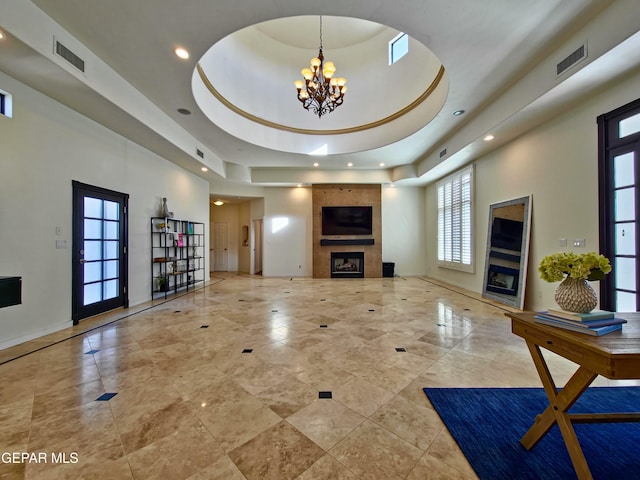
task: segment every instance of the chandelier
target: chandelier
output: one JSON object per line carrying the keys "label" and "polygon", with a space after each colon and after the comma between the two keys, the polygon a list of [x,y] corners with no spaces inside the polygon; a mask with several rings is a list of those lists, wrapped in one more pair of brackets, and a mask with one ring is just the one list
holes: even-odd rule
{"label": "chandelier", "polygon": [[305,109],[311,111],[319,117],[331,112],[343,103],[344,95],[347,89],[345,78],[334,78],[334,74],[336,70],[334,63],[330,61],[324,62],[324,58],[322,48],[322,17],[320,17],[320,44],[318,56],[310,60],[310,68],[305,68],[300,71],[305,81],[299,80],[294,82],[297,92],[297,97]]}

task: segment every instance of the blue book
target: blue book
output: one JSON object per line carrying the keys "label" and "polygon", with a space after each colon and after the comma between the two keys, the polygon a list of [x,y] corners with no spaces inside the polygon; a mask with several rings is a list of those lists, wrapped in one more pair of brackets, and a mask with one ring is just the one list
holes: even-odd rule
{"label": "blue book", "polygon": [[595,310],[587,313],[583,313],[571,312],[559,309],[554,309],[550,308],[547,313],[554,316],[564,318],[571,320],[580,321],[596,320],[614,317],[614,312],[607,311],[601,310]]}
{"label": "blue book", "polygon": [[580,333],[596,336],[600,336],[617,331],[622,330],[622,324],[625,322],[599,327],[589,327],[585,328],[584,326],[578,325],[574,322],[567,322],[559,320],[555,320],[543,315],[537,315],[533,318],[535,322]]}
{"label": "blue book", "polygon": [[581,321],[571,320],[559,317],[551,314],[545,311],[538,313],[538,316],[544,317],[546,319],[557,321],[565,322],[580,327],[586,328],[590,328],[606,326],[610,325],[628,323],[625,319],[615,317],[607,318],[599,320],[589,320]]}

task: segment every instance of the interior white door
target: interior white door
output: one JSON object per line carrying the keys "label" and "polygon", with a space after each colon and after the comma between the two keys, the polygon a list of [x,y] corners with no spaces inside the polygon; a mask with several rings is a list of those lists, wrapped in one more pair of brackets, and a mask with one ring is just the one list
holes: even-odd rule
{"label": "interior white door", "polygon": [[213,271],[228,271],[228,224],[225,222],[213,222],[213,234],[212,236],[213,240]]}

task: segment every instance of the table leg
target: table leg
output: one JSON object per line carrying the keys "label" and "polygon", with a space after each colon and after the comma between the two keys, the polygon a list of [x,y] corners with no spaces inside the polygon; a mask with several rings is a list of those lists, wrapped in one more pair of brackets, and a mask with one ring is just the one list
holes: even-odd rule
{"label": "table leg", "polygon": [[595,379],[598,375],[581,365],[559,393],[539,347],[531,342],[526,342],[549,401],[549,405],[542,414],[538,415],[534,423],[527,433],[521,438],[521,443],[525,448],[530,449],[546,434],[553,425],[557,423],[579,479],[592,479],[591,474],[567,411]]}

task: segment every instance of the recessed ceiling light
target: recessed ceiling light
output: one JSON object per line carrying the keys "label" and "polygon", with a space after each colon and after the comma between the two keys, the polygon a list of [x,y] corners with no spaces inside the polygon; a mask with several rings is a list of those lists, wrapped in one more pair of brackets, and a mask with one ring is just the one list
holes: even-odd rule
{"label": "recessed ceiling light", "polygon": [[319,163],[318,162],[314,162],[313,165],[314,167],[318,167],[319,165]]}
{"label": "recessed ceiling light", "polygon": [[179,108],[177,109],[178,113],[185,115],[190,115],[191,113],[191,111],[185,108]]}
{"label": "recessed ceiling light", "polygon": [[353,165],[352,161],[351,163],[350,161],[347,165],[348,167],[352,167]]}
{"label": "recessed ceiling light", "polygon": [[484,137],[484,141],[490,141],[494,139],[495,137],[492,135],[490,134]]}
{"label": "recessed ceiling light", "polygon": [[0,40],[4,39],[5,38],[5,34],[1,31],[0,32]]}
{"label": "recessed ceiling light", "polygon": [[224,202],[220,200],[217,200],[213,202],[214,205],[219,206],[220,206],[224,204]]}
{"label": "recessed ceiling light", "polygon": [[460,109],[462,110],[457,110],[453,112],[454,117],[455,116],[459,116],[464,114],[465,112],[465,110],[464,110]]}
{"label": "recessed ceiling light", "polygon": [[203,172],[207,172],[208,170],[208,168],[206,167],[201,167],[201,171]]}
{"label": "recessed ceiling light", "polygon": [[300,188],[304,185],[301,184],[297,184],[297,187]]}
{"label": "recessed ceiling light", "polygon": [[181,47],[177,47],[174,51],[177,56],[182,59],[188,59],[190,55],[188,51],[185,49]]}
{"label": "recessed ceiling light", "polygon": [[380,167],[384,167],[385,165],[385,163],[381,162],[379,165]]}
{"label": "recessed ceiling light", "polygon": [[389,186],[390,188],[394,188],[395,186],[395,184],[390,184]]}

